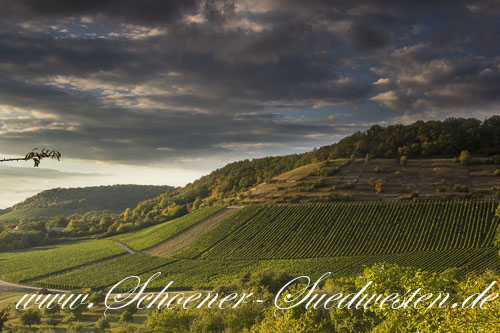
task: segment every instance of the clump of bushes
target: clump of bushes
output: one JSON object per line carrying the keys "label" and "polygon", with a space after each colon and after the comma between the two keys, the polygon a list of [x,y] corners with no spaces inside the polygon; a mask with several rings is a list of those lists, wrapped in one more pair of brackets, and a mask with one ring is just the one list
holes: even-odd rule
{"label": "clump of bushes", "polygon": [[453,189],[456,192],[468,193],[469,191],[468,187],[464,185],[462,185],[456,184]]}
{"label": "clump of bushes", "polygon": [[496,169],[493,173],[494,176],[496,177],[500,176],[500,169]]}
{"label": "clump of bushes", "polygon": [[470,164],[471,160],[472,162],[471,154],[466,150],[465,150],[461,152],[459,159],[460,163],[464,165]]}
{"label": "clump of bushes", "polygon": [[339,172],[340,170],[340,168],[338,167],[333,167],[331,168],[322,168],[320,171],[320,175],[324,177],[327,177],[332,176]]}
{"label": "clump of bushes", "polygon": [[407,165],[407,156],[401,156],[400,159],[400,164],[402,167],[406,167]]}

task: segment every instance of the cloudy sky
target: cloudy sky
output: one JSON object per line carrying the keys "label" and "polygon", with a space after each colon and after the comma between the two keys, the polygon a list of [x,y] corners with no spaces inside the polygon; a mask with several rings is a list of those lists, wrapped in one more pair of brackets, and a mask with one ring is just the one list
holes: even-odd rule
{"label": "cloudy sky", "polygon": [[122,183],[182,185],[230,161],[261,156],[301,152],[336,141],[344,136],[373,124],[407,123],[420,119],[441,119],[453,116],[472,116],[482,119],[499,113],[500,95],[500,6],[498,0],[474,1],[393,1],[249,0],[245,1],[151,0],[143,1],[121,0],[0,0],[0,157],[23,155],[34,147],[49,147],[63,152],[62,162],[44,162],[38,170],[23,162],[0,164],[0,207],[5,207],[45,188]]}

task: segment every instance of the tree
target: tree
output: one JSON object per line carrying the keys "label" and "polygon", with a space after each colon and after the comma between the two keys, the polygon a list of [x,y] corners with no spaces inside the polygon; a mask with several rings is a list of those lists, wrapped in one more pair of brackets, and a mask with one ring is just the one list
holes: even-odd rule
{"label": "tree", "polygon": [[133,314],[129,311],[127,310],[123,312],[120,317],[120,323],[132,323],[133,321]]}
{"label": "tree", "polygon": [[466,165],[470,163],[472,158],[471,159],[471,155],[467,150],[463,150],[459,158],[460,163]]}
{"label": "tree", "polygon": [[403,156],[400,157],[400,164],[402,167],[406,167],[407,165],[407,157],[403,155]]}
{"label": "tree", "polygon": [[0,311],[0,331],[2,331],[5,324],[9,318],[10,308],[8,305],[7,307],[1,310]]}
{"label": "tree", "polygon": [[55,306],[51,308],[43,308],[42,313],[45,316],[49,317],[49,319],[47,322],[47,324],[51,325],[55,328],[59,322],[60,321],[56,319],[55,316],[57,314],[61,311],[61,308],[59,306]]}
{"label": "tree", "polygon": [[22,311],[19,317],[20,322],[24,325],[28,325],[31,328],[32,325],[41,323],[41,316],[39,311],[32,309],[27,309],[23,311]]}
{"label": "tree", "polygon": [[110,324],[109,320],[105,317],[101,317],[96,323],[95,327],[97,331],[101,332],[105,332],[106,329],[110,329]]}
{"label": "tree", "polygon": [[27,153],[24,158],[11,158],[1,159],[0,162],[15,161],[24,161],[33,160],[34,164],[34,168],[39,166],[42,159],[46,159],[47,158],[52,159],[56,159],[59,161],[61,157],[61,153],[55,150],[51,150],[44,148],[42,148],[39,152],[38,148],[34,148],[32,151]]}

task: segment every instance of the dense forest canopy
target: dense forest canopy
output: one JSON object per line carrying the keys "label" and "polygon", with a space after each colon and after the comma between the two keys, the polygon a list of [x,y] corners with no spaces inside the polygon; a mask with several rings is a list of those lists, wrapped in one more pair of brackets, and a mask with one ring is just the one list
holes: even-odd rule
{"label": "dense forest canopy", "polygon": [[76,188],[57,188],[41,192],[12,207],[14,211],[22,209],[33,208],[68,208],[84,212],[91,210],[98,210],[121,211],[129,207],[135,207],[139,201],[157,196],[160,194],[174,190],[174,187],[168,186],[132,185],[114,185],[112,186],[103,186]]}
{"label": "dense forest canopy", "polygon": [[314,155],[320,159],[356,156],[363,157],[367,154],[380,158],[392,158],[404,155],[413,158],[438,157],[456,157],[461,151],[466,150],[475,155],[487,156],[500,154],[500,116],[493,116],[482,122],[477,119],[450,118],[443,121],[418,121],[409,125],[393,125],[385,127],[375,125],[363,132],[358,132],[339,141],[338,143],[320,148]]}

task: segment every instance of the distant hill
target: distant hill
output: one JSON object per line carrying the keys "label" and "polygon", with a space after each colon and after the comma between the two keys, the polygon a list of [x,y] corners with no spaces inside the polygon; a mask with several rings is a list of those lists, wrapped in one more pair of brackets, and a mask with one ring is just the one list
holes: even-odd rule
{"label": "distant hill", "polygon": [[131,185],[115,185],[111,186],[86,187],[78,188],[59,188],[43,191],[13,206],[5,213],[0,215],[0,222],[16,222],[21,219],[36,219],[42,217],[51,217],[59,215],[69,216],[73,214],[83,214],[90,211],[99,212],[119,213],[128,208],[133,208],[141,201],[155,197],[160,194],[173,191],[176,188],[169,186]]}

